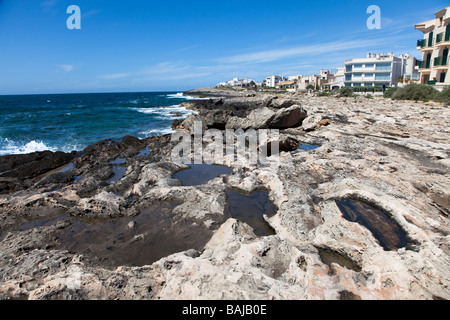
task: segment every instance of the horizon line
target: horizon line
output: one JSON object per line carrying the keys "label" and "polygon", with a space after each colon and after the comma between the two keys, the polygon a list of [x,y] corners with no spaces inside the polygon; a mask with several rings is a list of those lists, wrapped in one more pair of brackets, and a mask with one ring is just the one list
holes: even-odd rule
{"label": "horizon line", "polygon": [[115,91],[93,92],[79,92],[47,93],[5,93],[7,94],[0,93],[0,96],[18,96],[37,95],[66,95],[87,94],[98,94],[119,93],[156,93],[173,92],[177,92],[177,93],[181,92],[183,93],[187,91],[197,89],[195,88],[191,89],[183,90],[169,90],[163,91],[165,90],[145,91]]}

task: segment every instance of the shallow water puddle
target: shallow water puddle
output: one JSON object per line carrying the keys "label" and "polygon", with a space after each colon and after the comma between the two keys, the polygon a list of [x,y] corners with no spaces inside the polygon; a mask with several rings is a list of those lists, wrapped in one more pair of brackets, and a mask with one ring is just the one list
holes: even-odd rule
{"label": "shallow water puddle", "polygon": [[232,173],[232,169],[228,167],[219,165],[197,164],[189,164],[189,168],[185,170],[176,173],[173,177],[173,179],[177,179],[181,181],[183,186],[191,186],[200,185],[204,184],[213,179],[223,174],[228,174]]}
{"label": "shallow water puddle", "polygon": [[309,151],[314,150],[322,146],[320,145],[303,144],[298,148],[298,150],[305,151]]}
{"label": "shallow water puddle", "polygon": [[171,254],[191,249],[201,250],[213,234],[201,224],[196,223],[192,220],[174,221],[172,213],[174,208],[181,203],[157,203],[144,210],[137,217],[126,217],[108,221],[74,219],[71,226],[67,228],[65,234],[59,237],[60,248],[69,251],[87,255],[102,260],[103,264],[114,267],[122,265],[131,266],[139,266],[148,265]]}
{"label": "shallow water puddle", "polygon": [[263,215],[265,214],[269,217],[274,216],[277,212],[276,207],[272,204],[266,191],[258,191],[251,194],[244,194],[227,189],[226,193],[228,200],[226,211],[228,215],[251,226],[254,230],[255,235],[262,236],[272,235],[276,234],[274,229],[264,220]]}
{"label": "shallow water puddle", "polygon": [[336,200],[336,203],[345,218],[350,221],[357,222],[370,230],[383,248],[388,251],[391,250],[395,251],[399,248],[405,247],[409,244],[410,240],[405,232],[396,222],[381,211],[359,201],[353,200]]}
{"label": "shallow water puddle", "polygon": [[126,163],[126,159],[122,158],[117,158],[113,161],[109,163],[115,166],[113,168],[113,173],[114,173],[113,177],[108,180],[107,183],[110,184],[114,182],[119,181],[125,174],[127,170],[127,168],[126,166],[122,166]]}
{"label": "shallow water puddle", "polygon": [[330,268],[330,272],[333,273],[333,268],[332,270],[331,265],[332,263],[336,263],[340,265],[356,272],[360,272],[361,271],[361,267],[359,265],[349,258],[337,252],[327,249],[321,248],[317,248],[319,253],[319,255],[323,263],[327,264]]}
{"label": "shallow water puddle", "polygon": [[65,166],[65,167],[58,171],[58,173],[62,173],[72,170],[74,168],[74,164],[73,163],[69,163],[69,164]]}
{"label": "shallow water puddle", "polygon": [[60,221],[68,220],[71,216],[68,214],[64,214],[48,218],[33,220],[31,220],[23,224],[19,227],[18,226],[17,231],[24,231],[28,230],[42,227],[46,226],[50,226],[55,224]]}
{"label": "shallow water puddle", "polygon": [[146,146],[146,148],[139,153],[136,157],[136,158],[149,156],[150,155],[150,151],[148,146]]}

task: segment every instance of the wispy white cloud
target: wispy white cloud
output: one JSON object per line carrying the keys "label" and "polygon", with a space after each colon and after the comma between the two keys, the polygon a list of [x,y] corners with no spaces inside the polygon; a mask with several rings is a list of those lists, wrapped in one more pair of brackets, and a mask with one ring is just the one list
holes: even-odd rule
{"label": "wispy white cloud", "polygon": [[334,52],[359,48],[370,47],[378,43],[382,43],[382,41],[386,41],[384,37],[379,39],[375,39],[358,41],[357,40],[343,41],[336,41],[289,48],[283,48],[236,55],[220,58],[216,60],[221,63],[255,63],[270,62],[286,58],[299,56],[314,55]]}
{"label": "wispy white cloud", "polygon": [[58,1],[59,0],[46,0],[41,2],[41,6],[46,7],[52,7],[56,5],[57,5]]}
{"label": "wispy white cloud", "polygon": [[174,74],[179,73],[187,70],[191,67],[190,66],[182,63],[172,62],[162,62],[155,65],[143,68],[139,73],[142,74],[154,75],[169,74]]}
{"label": "wispy white cloud", "polygon": [[190,46],[178,49],[170,53],[177,53],[184,52],[189,50],[194,49],[199,47],[199,45],[192,45],[194,46]]}
{"label": "wispy white cloud", "polygon": [[140,70],[130,72],[106,74],[97,77],[98,79],[107,80],[113,80],[125,78],[128,78],[127,81],[135,83],[151,83],[163,81],[179,80],[203,77],[209,76],[213,73],[208,70],[202,70],[197,67],[193,67],[189,65],[178,62],[162,62],[154,65],[145,67]]}
{"label": "wispy white cloud", "polygon": [[101,10],[93,9],[89,11],[88,11],[85,13],[82,12],[82,18],[87,18],[91,16],[95,15],[101,12]]}
{"label": "wispy white cloud", "polygon": [[67,64],[63,64],[61,65],[57,65],[55,66],[65,71],[66,72],[70,72],[76,69],[76,66]]}
{"label": "wispy white cloud", "polygon": [[107,74],[99,76],[98,78],[102,79],[111,80],[124,78],[130,76],[130,73],[116,73],[114,74]]}

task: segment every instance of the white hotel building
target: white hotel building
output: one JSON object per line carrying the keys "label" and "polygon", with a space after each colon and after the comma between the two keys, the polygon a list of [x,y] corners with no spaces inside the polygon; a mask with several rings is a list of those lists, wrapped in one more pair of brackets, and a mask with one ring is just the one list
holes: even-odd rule
{"label": "white hotel building", "polygon": [[345,61],[345,86],[356,87],[388,87],[396,85],[398,82],[398,78],[404,74],[404,69],[405,59],[394,57],[394,53],[384,54],[375,54],[369,53],[366,58],[353,59]]}
{"label": "white hotel building", "polygon": [[441,89],[450,86],[449,56],[450,44],[450,7],[446,7],[435,14],[435,19],[419,23],[415,25],[415,28],[424,33],[424,38],[417,41],[417,49],[422,53],[423,57],[422,61],[419,64],[419,69],[421,77],[421,83],[424,84],[434,85],[436,88]]}

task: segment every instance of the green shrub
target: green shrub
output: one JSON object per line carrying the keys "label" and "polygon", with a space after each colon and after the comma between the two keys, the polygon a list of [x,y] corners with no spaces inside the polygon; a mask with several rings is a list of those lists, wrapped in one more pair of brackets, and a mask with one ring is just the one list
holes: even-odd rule
{"label": "green shrub", "polygon": [[446,87],[443,91],[437,94],[436,101],[445,103],[446,105],[450,105],[450,87]]}
{"label": "green shrub", "polygon": [[396,91],[397,91],[398,87],[391,87],[387,89],[384,94],[383,93],[384,98],[392,98],[392,97]]}
{"label": "green shrub", "polygon": [[350,87],[342,87],[339,92],[339,96],[342,97],[352,97],[354,93],[353,89]]}
{"label": "green shrub", "polygon": [[392,99],[399,100],[427,101],[436,99],[438,97],[439,91],[433,87],[429,85],[421,84],[408,84],[407,86],[397,89],[392,96]]}

